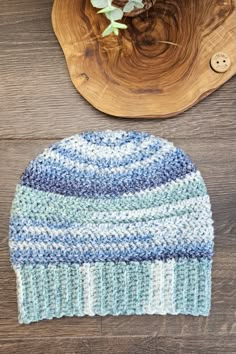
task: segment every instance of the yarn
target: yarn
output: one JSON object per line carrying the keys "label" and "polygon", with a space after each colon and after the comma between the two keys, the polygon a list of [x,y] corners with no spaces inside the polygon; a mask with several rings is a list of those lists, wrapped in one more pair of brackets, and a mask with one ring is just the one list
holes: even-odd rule
{"label": "yarn", "polygon": [[167,141],[149,134],[133,131],[106,131],[102,132],[87,132],[64,139],[48,148],[28,165],[17,186],[11,214],[9,237],[11,261],[16,274],[19,315],[19,322],[24,323],[64,316],[139,314],[186,314],[207,316],[210,310],[211,296],[211,271],[214,231],[209,197],[202,176],[190,159],[183,151]]}

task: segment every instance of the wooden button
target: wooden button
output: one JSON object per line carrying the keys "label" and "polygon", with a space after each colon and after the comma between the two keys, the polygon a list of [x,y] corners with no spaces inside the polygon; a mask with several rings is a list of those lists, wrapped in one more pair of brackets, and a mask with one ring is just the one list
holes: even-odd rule
{"label": "wooden button", "polygon": [[214,71],[218,73],[223,73],[227,71],[230,67],[231,65],[231,61],[229,57],[226,53],[222,52],[218,52],[214,54],[211,59],[211,66]]}

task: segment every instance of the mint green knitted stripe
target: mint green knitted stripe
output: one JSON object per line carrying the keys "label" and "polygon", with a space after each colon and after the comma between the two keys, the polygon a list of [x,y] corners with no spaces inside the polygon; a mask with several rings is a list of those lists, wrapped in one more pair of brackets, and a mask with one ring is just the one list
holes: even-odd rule
{"label": "mint green knitted stripe", "polygon": [[204,259],[199,261],[194,259],[192,260],[179,260],[175,265],[175,292],[176,312],[178,313],[198,315],[200,314],[204,315],[208,315],[210,310],[211,292],[211,261]]}
{"label": "mint green knitted stripe", "polygon": [[151,262],[144,262],[142,263],[138,263],[139,265],[139,271],[137,279],[137,291],[136,289],[137,294],[136,313],[137,314],[142,314],[146,312],[146,309],[149,302],[149,295],[151,279]]}
{"label": "mint green knitted stripe", "polygon": [[73,265],[74,266],[70,266],[71,271],[70,275],[72,276],[70,277],[71,283],[71,312],[74,312],[77,316],[81,316],[83,315],[84,305],[84,301],[85,301],[84,297],[84,293],[83,286],[84,276],[82,272],[80,271],[80,267]]}
{"label": "mint green knitted stripe", "polygon": [[47,267],[41,265],[34,266],[30,265],[24,266],[16,270],[17,276],[18,297],[19,317],[19,323],[28,323],[40,320],[41,319],[50,319],[54,317],[61,317],[64,315],[72,316],[73,314],[79,316],[84,315],[83,306],[84,302],[83,295],[82,273],[77,266],[61,265],[56,266],[52,264]]}
{"label": "mint green knitted stripe", "polygon": [[90,271],[93,275],[92,278],[93,282],[91,285],[93,297],[92,304],[92,312],[95,314],[105,315],[113,312],[114,293],[113,280],[115,273],[113,273],[115,267],[113,263],[97,263],[94,265],[90,266]]}
{"label": "mint green knitted stripe", "polygon": [[204,260],[201,262],[202,266],[198,268],[198,277],[199,281],[198,286],[198,311],[202,313],[209,314],[210,309],[211,305],[211,275],[212,261]]}
{"label": "mint green knitted stripe", "polygon": [[[102,308],[101,315],[105,315],[113,312],[113,285],[115,274],[114,270],[115,266],[113,263],[104,263],[103,266],[103,275],[102,284],[103,284],[101,297],[102,295]],[[96,268],[96,263],[95,266]]]}
{"label": "mint green knitted stripe", "polygon": [[[35,190],[28,187],[18,185],[12,209],[12,216],[16,216],[28,218],[32,218],[38,220],[46,220],[50,221],[50,215],[54,216],[57,215],[58,220],[77,221],[76,216],[79,212],[79,219],[86,219],[87,211],[83,218],[82,212],[86,209],[92,212],[97,211],[97,212],[133,210],[138,209],[142,206],[142,209],[164,205],[170,203],[175,203],[187,199],[205,195],[207,194],[205,185],[200,175],[193,182],[191,181],[184,183],[176,183],[176,186],[168,186],[157,192],[154,191],[143,195],[116,198],[110,200],[108,199],[101,200],[70,197],[66,197],[51,193]],[[188,192],[186,192],[186,184],[188,184]]]}
{"label": "mint green knitted stripe", "polygon": [[31,268],[33,267],[27,266],[22,269],[17,271],[16,276],[17,274],[17,296],[18,300],[19,322],[22,323],[27,323],[38,320],[38,313],[36,316],[35,313],[37,310],[37,304],[34,304],[34,296],[32,292],[31,275]]}
{"label": "mint green knitted stripe", "polygon": [[114,289],[113,294],[113,314],[117,314],[117,315],[126,313],[127,306],[126,301],[127,292],[126,285],[126,271],[128,264],[127,266],[124,262],[120,262],[115,265],[114,273],[115,276],[113,282]]}
{"label": "mint green knitted stripe", "polygon": [[45,287],[44,284],[47,283],[47,273],[44,272],[44,268],[41,266],[42,267],[37,267],[35,270],[35,277],[32,277],[34,283],[35,295],[37,297],[37,301],[39,305],[38,308],[38,314],[41,318],[47,315],[47,310],[49,305],[48,298],[48,287]]}
{"label": "mint green knitted stripe", "polygon": [[175,288],[175,273],[174,271],[176,263],[173,259],[171,259],[164,263],[163,262],[164,269],[163,271],[162,282],[163,301],[162,299],[163,306],[162,304],[165,313],[174,313],[175,311],[175,296],[174,292]]}
{"label": "mint green knitted stripe", "polygon": [[103,296],[102,298],[103,290],[103,264],[101,263],[97,263],[95,267],[95,269],[94,274],[95,272],[94,281],[94,289],[96,289],[96,292],[94,292],[94,298],[95,296],[94,303],[94,312],[97,313],[102,313],[103,311],[104,306],[103,303]]}
{"label": "mint green knitted stripe", "polygon": [[143,262],[117,263],[110,262],[81,265],[68,265],[64,264],[44,266],[40,265],[35,266],[26,265],[16,269],[18,290],[19,319],[20,323],[28,323],[42,319],[66,316],[101,315],[105,315],[158,313],[162,314],[169,313],[174,314],[179,313],[197,315],[208,315],[210,307],[211,283],[211,261],[205,260],[181,260],[177,261],[171,260],[167,262],[155,261],[156,262],[147,261]]}
{"label": "mint green knitted stripe", "polygon": [[[50,318],[54,317],[52,316],[59,317],[60,313],[60,300],[61,294],[59,293],[60,289],[59,276],[58,274],[59,268],[52,266],[51,270],[55,271],[51,271],[45,272],[45,277],[47,277],[47,281],[45,283],[45,287],[48,287],[49,301],[49,318]],[[50,267],[49,265],[49,269],[50,271]]]}
{"label": "mint green knitted stripe", "polygon": [[112,314],[118,315],[119,314],[143,313],[143,307],[147,300],[149,295],[148,291],[150,283],[150,262],[146,262],[140,263],[136,262],[132,262],[128,264],[121,262],[116,264],[112,263],[99,263],[95,264],[95,280],[96,295],[94,313],[97,313],[101,315]]}
{"label": "mint green knitted stripe", "polygon": [[24,268],[24,270],[20,272],[20,278],[18,277],[17,285],[18,291],[18,304],[20,312],[19,321],[27,323],[29,322],[36,321],[40,318],[43,318],[48,315],[48,308],[49,304],[48,299],[48,292],[45,286],[46,282],[45,278],[46,274],[43,270],[41,266],[34,268],[31,265]]}
{"label": "mint green knitted stripe", "polygon": [[138,280],[139,276],[139,266],[138,262],[133,262],[128,265],[128,268],[126,273],[126,277],[127,291],[126,296],[127,310],[127,314],[131,315],[136,313],[136,308],[138,300],[137,287]]}

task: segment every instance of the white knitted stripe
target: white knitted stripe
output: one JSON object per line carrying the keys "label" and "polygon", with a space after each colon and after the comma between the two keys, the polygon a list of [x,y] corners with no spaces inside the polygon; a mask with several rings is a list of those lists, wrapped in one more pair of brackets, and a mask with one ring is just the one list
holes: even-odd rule
{"label": "white knitted stripe", "polygon": [[23,293],[22,288],[23,284],[21,274],[21,270],[16,267],[14,267],[14,269],[16,276],[16,280],[17,296],[18,314],[18,319],[20,323],[22,322],[22,318],[20,317],[24,317],[25,313],[23,298]]}
{"label": "white knitted stripe", "polygon": [[50,148],[45,150],[38,158],[39,159],[43,158],[52,160],[63,165],[65,167],[70,168],[74,168],[79,170],[86,171],[104,173],[112,174],[117,173],[123,173],[129,170],[133,169],[137,169],[148,166],[154,162],[158,161],[164,157],[168,153],[175,150],[173,144],[166,144],[161,147],[159,151],[158,151],[150,157],[144,160],[131,163],[129,165],[110,168],[111,167],[102,168],[96,165],[87,164],[72,160],[55,151],[52,151]]}
{"label": "white knitted stripe", "polygon": [[83,292],[85,301],[84,304],[84,308],[83,310],[85,315],[94,316],[95,314],[93,309],[94,305],[93,302],[94,298],[93,294],[94,288],[94,274],[93,270],[94,266],[86,263],[81,266],[81,272],[83,275]]}
{"label": "white knitted stripe", "polygon": [[151,267],[150,282],[149,295],[146,303],[144,306],[144,311],[148,314],[153,314],[157,313],[160,314],[173,313],[175,308],[174,297],[174,272],[176,261],[172,259],[165,262],[159,261],[152,262]]}
{"label": "white knitted stripe", "polygon": [[165,273],[163,277],[163,289],[162,287],[163,293],[163,300],[164,306],[163,304],[164,312],[167,313],[174,313],[175,311],[175,299],[174,295],[175,279],[175,267],[176,261],[173,259],[167,261],[168,266],[165,267]]}
{"label": "white knitted stripe", "polygon": [[[153,144],[157,142],[157,137],[151,135],[143,139],[143,141],[139,144],[135,143],[132,141],[128,143],[124,144],[120,146],[100,146],[89,142],[80,135],[76,135],[71,138],[65,139],[60,142],[59,147],[65,148],[67,150],[71,152],[78,152],[84,156],[87,156],[88,158],[96,160],[96,159],[107,158],[112,157],[120,160],[126,156],[141,152],[146,148]],[[170,143],[163,139],[159,138],[158,139],[162,144]],[[121,134],[125,132],[120,131]],[[111,133],[114,134],[114,132]]]}

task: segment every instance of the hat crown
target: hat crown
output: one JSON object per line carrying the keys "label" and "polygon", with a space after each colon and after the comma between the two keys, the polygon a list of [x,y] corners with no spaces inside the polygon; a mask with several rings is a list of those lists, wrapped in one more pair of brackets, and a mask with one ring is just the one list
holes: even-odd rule
{"label": "hat crown", "polygon": [[184,178],[188,173],[195,172],[196,168],[190,159],[182,150],[175,148],[173,144],[165,140],[146,133],[117,131],[117,132],[106,131],[104,132],[88,132],[65,139],[48,148],[29,165],[22,177],[21,182],[24,185],[41,190],[61,194],[66,196],[91,197],[95,198],[120,196],[129,193],[134,193],[149,189],[155,188],[179,178]]}

